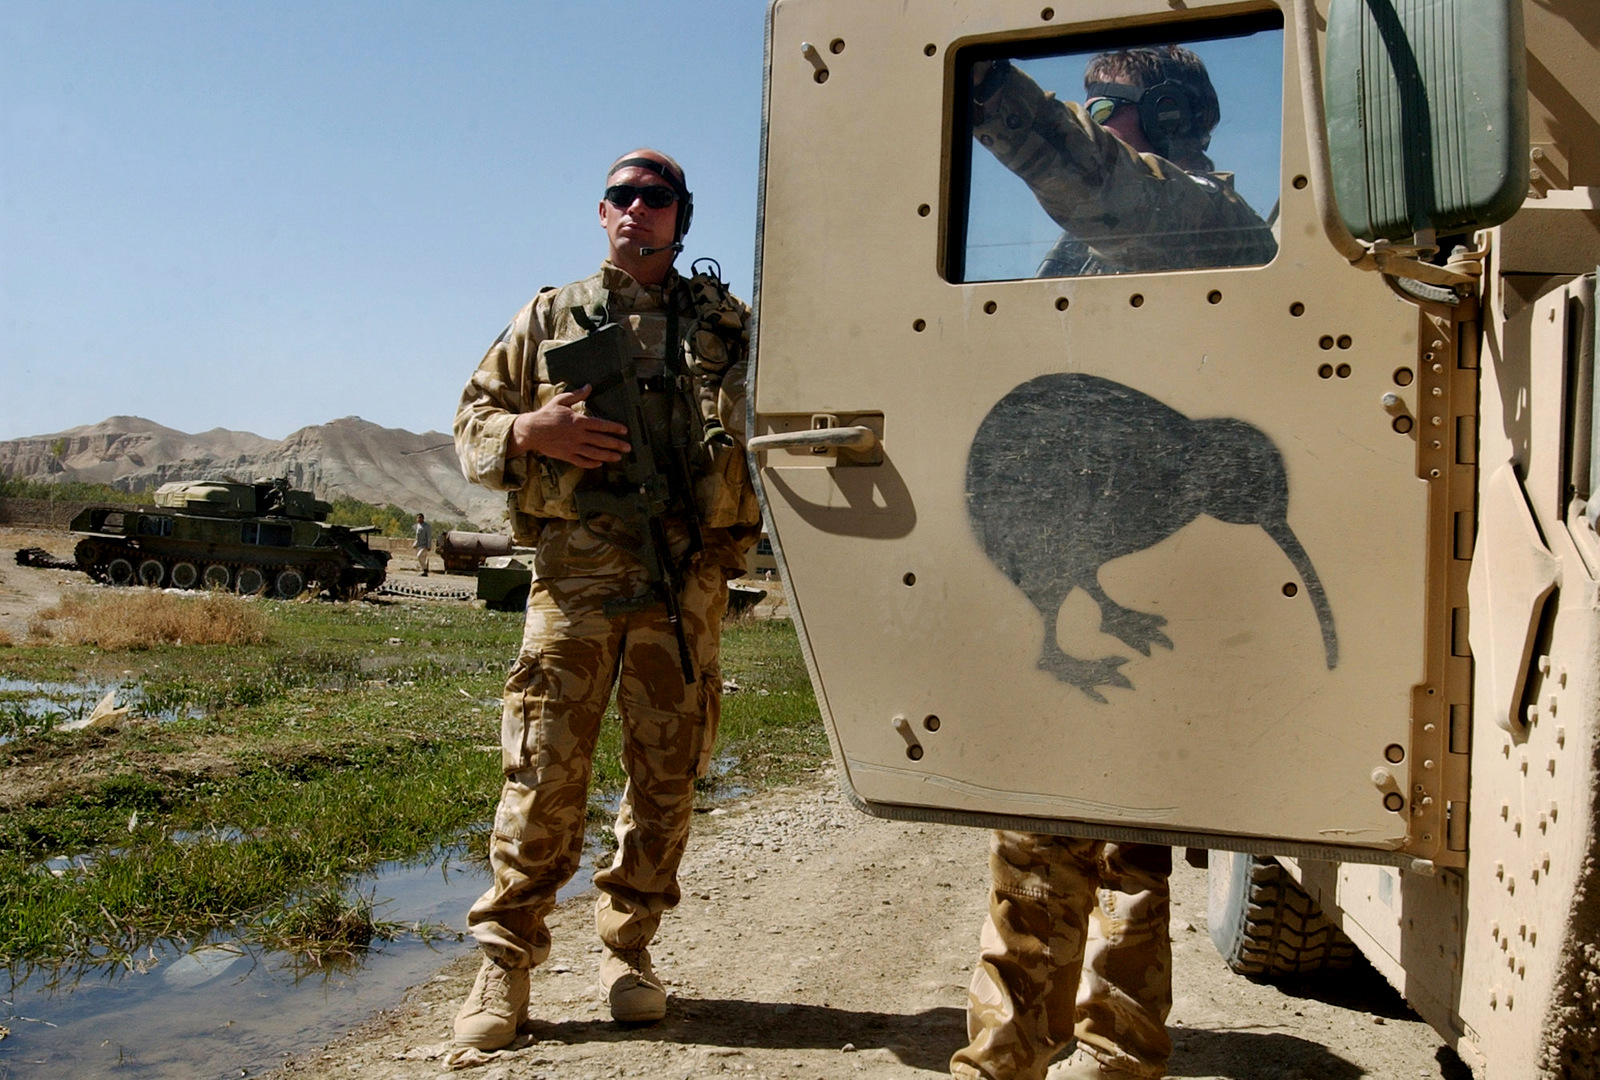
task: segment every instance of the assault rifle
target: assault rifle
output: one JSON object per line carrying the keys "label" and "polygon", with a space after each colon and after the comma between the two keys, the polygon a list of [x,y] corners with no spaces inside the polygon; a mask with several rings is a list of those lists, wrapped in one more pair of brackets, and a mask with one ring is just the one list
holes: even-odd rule
{"label": "assault rifle", "polygon": [[[689,444],[653,445],[635,365],[624,329],[615,322],[597,326],[581,308],[574,311],[589,332],[583,338],[549,349],[544,356],[551,380],[572,388],[592,387],[585,404],[589,414],[626,425],[631,449],[620,462],[593,471],[602,475],[584,481],[573,494],[581,525],[592,535],[633,555],[646,569],[653,590],[664,603],[676,640],[685,685],[693,683],[696,677],[683,625],[680,599],[682,588],[681,566],[672,557],[665,527],[666,516],[675,510],[687,520],[691,541],[685,560],[703,546],[689,468]],[[606,603],[607,616],[648,607],[652,599],[648,596]],[[613,516],[623,524],[626,535],[597,532],[591,525],[602,514]],[[677,397],[682,373],[673,370],[673,350],[669,342],[666,380]]]}

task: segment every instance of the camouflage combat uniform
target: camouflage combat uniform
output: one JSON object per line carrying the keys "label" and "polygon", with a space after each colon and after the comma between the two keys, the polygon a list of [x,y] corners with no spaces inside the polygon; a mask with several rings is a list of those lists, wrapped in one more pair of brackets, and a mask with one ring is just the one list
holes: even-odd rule
{"label": "camouflage combat uniform", "polygon": [[[1064,230],[1063,240],[1045,261],[1068,264],[1054,273],[1152,272],[1191,268],[1265,264],[1276,254],[1276,241],[1257,213],[1234,191],[1228,174],[1186,169],[1154,154],[1141,154],[1087,116],[1081,104],[1056,100],[1024,73],[1008,66],[993,94],[974,106],[974,136],[1003,164],[1027,184],[1046,213]],[[1061,252],[1064,244],[1081,248],[1087,265],[1073,267]]]}
{"label": "camouflage combat uniform", "polygon": [[[530,968],[547,958],[551,941],[545,921],[560,886],[575,873],[581,856],[591,761],[602,715],[614,685],[623,727],[623,763],[628,779],[615,826],[618,849],[611,866],[596,875],[598,935],[616,953],[647,946],[664,912],[680,900],[676,874],[689,829],[695,778],[708,768],[720,712],[719,644],[729,579],[743,573],[745,553],[758,531],[759,513],[740,446],[730,439],[702,455],[693,476],[704,547],[687,560],[681,597],[683,625],[698,680],[685,686],[672,627],[640,561],[593,533],[626,539],[626,525],[604,514],[590,531],[578,522],[574,491],[595,471],[532,455],[508,459],[505,452],[515,415],[539,408],[564,388],[549,381],[546,348],[584,336],[571,310],[605,304],[608,317],[626,327],[641,380],[661,380],[669,325],[675,321],[699,417],[687,418],[683,395],[652,389],[663,424],[688,424],[698,447],[702,428],[715,425],[742,436],[747,308],[706,279],[671,276],[662,287],[644,286],[607,261],[597,275],[560,289],[544,289],[508,326],[483,359],[464,391],[455,421],[456,446],[468,479],[507,492],[514,538],[537,548],[523,641],[504,690],[501,739],[504,785],[489,848],[494,883],[469,910],[468,925],[488,957],[506,969]],[[673,517],[665,530],[675,558],[690,547],[688,524]]]}
{"label": "camouflage combat uniform", "polygon": [[[992,893],[968,1005],[969,1044],[951,1058],[953,1077],[1036,1080],[1073,1040],[1098,1061],[1140,1076],[1162,1077],[1173,1048],[1164,1024],[1171,1007],[1170,898],[1171,849],[1166,847],[997,831],[991,845]],[[1141,154],[1088,118],[1079,104],[1059,102],[1020,71],[1008,69],[993,94],[975,106],[974,136],[1025,182],[1064,233],[1040,268],[1040,277],[1265,264],[1277,251],[1271,231],[1220,173],[1188,172],[1157,155]]]}

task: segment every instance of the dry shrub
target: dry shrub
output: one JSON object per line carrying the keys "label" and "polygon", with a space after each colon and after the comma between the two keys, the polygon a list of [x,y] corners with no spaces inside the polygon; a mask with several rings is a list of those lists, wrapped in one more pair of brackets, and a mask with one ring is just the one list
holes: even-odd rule
{"label": "dry shrub", "polygon": [[218,592],[190,595],[177,595],[140,589],[90,594],[68,594],[54,607],[40,613],[30,623],[30,632],[34,637],[54,639],[69,644],[86,644],[112,650],[140,649],[165,644],[257,644],[267,640],[266,621],[261,611],[238,597]]}
{"label": "dry shrub", "polygon": [[14,645],[15,641],[12,635],[4,629],[0,629],[0,647],[10,647]]}

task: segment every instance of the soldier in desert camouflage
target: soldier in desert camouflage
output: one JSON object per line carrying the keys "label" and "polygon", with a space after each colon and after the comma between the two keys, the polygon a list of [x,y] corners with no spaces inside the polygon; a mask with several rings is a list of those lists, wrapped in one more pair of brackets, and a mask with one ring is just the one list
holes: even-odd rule
{"label": "soldier in desert camouflage", "polygon": [[[1131,1080],[1164,1076],[1173,1045],[1164,1025],[1171,1006],[1170,848],[1001,831],[992,837],[990,909],[969,994],[969,1045],[953,1055],[951,1074],[963,1080],[1042,1080],[1053,1058],[1077,1039],[1079,1050],[1051,1074],[1052,1080]],[[1204,154],[1220,115],[1217,96],[1201,61],[1187,48],[1167,46],[1120,50],[1093,57],[1085,72],[1086,103],[1060,102],[1006,60],[977,63],[973,70],[973,136],[1026,184],[1063,233],[1040,266],[1037,276],[1071,276],[1265,264],[1277,253],[1274,235]]]}
{"label": "soldier in desert camouflage", "polygon": [[[760,518],[742,450],[748,310],[712,275],[679,276],[673,265],[693,210],[681,166],[656,150],[637,150],[611,165],[598,213],[610,250],[598,274],[559,289],[546,289],[518,313],[485,356],[464,390],[454,425],[458,453],[468,479],[507,493],[514,538],[537,549],[523,642],[504,689],[501,742],[505,781],[489,844],[493,884],[469,911],[468,922],[485,955],[476,982],[455,1022],[455,1041],[463,1053],[493,1051],[512,1044],[528,1003],[528,974],[551,950],[546,920],[559,888],[578,868],[583,842],[588,783],[600,720],[614,686],[621,716],[626,787],[615,825],[618,849],[610,867],[595,875],[601,979],[618,1022],[652,1022],[665,1014],[666,995],[647,950],[664,912],[679,903],[677,868],[687,840],[696,780],[709,766],[720,710],[719,644],[729,579],[741,573]],[[678,595],[689,678],[659,590],[635,555],[641,523],[605,515],[578,521],[577,492],[622,483],[614,467],[631,449],[627,427],[585,412],[591,388],[552,383],[544,358],[551,347],[581,338],[595,318],[624,327],[653,447],[674,447],[688,459],[692,493],[680,491],[661,528],[682,588]]]}

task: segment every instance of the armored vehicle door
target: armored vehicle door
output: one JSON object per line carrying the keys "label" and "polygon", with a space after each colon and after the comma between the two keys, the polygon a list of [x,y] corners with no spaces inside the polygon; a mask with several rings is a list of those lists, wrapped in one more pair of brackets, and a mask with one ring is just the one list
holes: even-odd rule
{"label": "armored vehicle door", "polygon": [[[1310,178],[1293,7],[1230,0],[858,4],[853,0],[776,0],[770,11],[751,454],[775,548],[845,785],[869,813],[1369,861],[1461,862],[1470,674],[1463,610],[1471,554],[1474,411],[1472,351],[1458,349],[1449,318],[1420,315],[1376,274],[1355,273],[1323,236]],[[1038,179],[1049,155],[1061,150],[1040,115],[1090,96],[1084,76],[1094,56],[1172,43],[1198,55],[1214,84],[1221,119],[1204,143],[1205,111],[1192,97],[1127,98],[1125,78],[1099,78],[1149,129],[1169,124],[1174,157],[1203,150],[1215,168],[1175,177],[1170,162],[1143,165],[1129,152],[1063,179]],[[1167,183],[1228,189],[1247,209],[1214,220],[1164,214],[1165,195],[1081,194],[1102,172],[1167,169]]]}

